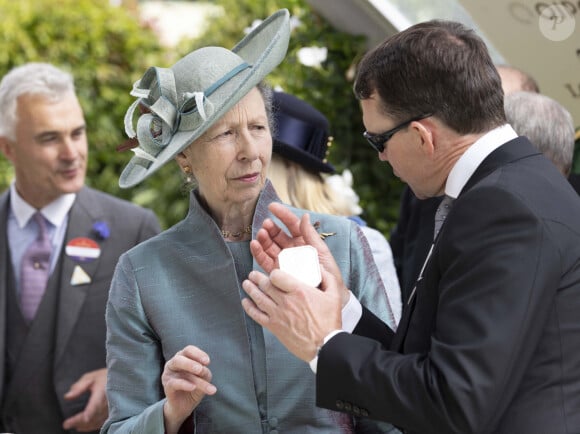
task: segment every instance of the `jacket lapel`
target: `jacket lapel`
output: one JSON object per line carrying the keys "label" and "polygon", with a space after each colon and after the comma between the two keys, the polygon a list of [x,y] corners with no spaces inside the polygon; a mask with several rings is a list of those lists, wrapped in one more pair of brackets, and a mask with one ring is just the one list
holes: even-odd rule
{"label": "jacket lapel", "polygon": [[[3,379],[5,375],[4,368],[5,370],[6,324],[6,307],[8,284],[7,280],[8,272],[8,267],[11,266],[8,246],[7,227],[9,200],[9,193],[6,192],[0,196],[0,231],[2,231],[0,238],[0,268],[0,357],[0,379]],[[0,380],[0,404],[3,400],[3,392],[4,381]]]}
{"label": "jacket lapel", "polygon": [[467,191],[484,178],[502,166],[523,158],[541,154],[531,144],[527,138],[521,136],[507,142],[488,155],[470,178],[462,190],[460,195]]}
{"label": "jacket lapel", "polygon": [[[54,283],[60,285],[60,292],[57,323],[55,363],[59,361],[65,349],[91,287],[91,283],[94,277],[100,262],[100,257],[88,262],[81,262],[66,254],[66,247],[74,238],[93,238],[92,229],[94,223],[101,215],[101,209],[98,202],[91,200],[90,191],[85,187],[79,192],[70,212],[68,226],[59,259],[62,269],[60,281]],[[79,284],[72,283],[72,276],[78,266],[90,277],[91,282]]]}

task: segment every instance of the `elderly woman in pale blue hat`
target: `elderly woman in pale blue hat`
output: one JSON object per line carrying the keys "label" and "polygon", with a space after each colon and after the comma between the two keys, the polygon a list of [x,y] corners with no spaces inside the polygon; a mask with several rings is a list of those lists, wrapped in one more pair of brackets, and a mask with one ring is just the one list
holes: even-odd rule
{"label": "elderly woman in pale blue hat", "polygon": [[[122,188],[135,185],[173,159],[193,184],[188,215],[175,226],[124,254],[119,261],[112,282],[107,310],[107,395],[110,413],[102,433],[343,433],[366,429],[370,432],[388,432],[392,427],[315,407],[315,378],[308,365],[293,357],[274,337],[246,315],[240,302],[245,293],[240,284],[256,266],[248,245],[266,218],[272,218],[267,205],[279,199],[266,177],[272,150],[270,123],[271,91],[263,82],[264,77],[283,60],[288,44],[290,31],[288,10],[280,10],[264,21],[231,50],[212,46],[193,51],[168,69],[150,68],[131,91],[138,99],[127,112],[125,126],[129,137],[136,137],[139,145],[120,178]],[[376,268],[367,266],[369,252],[360,247],[358,234],[344,219],[312,214],[322,230],[334,234],[325,240],[342,265],[345,279],[356,296],[379,316],[386,317],[388,308],[384,292],[364,289],[381,287]],[[135,129],[132,124],[138,106],[140,114]],[[305,211],[293,209],[300,216]]]}

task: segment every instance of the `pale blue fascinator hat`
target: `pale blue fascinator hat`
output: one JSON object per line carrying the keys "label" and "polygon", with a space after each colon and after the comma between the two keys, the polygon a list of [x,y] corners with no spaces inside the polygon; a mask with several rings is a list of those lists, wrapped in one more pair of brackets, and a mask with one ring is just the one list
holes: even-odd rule
{"label": "pale blue fascinator hat", "polygon": [[[125,130],[129,138],[137,138],[139,145],[131,150],[135,153],[121,174],[119,184],[122,189],[135,186],[177,155],[222,117],[284,59],[287,50],[290,34],[289,11],[282,9],[273,14],[250,32],[231,50],[220,47],[206,47],[195,50],[178,61],[170,68],[151,67],[133,86],[131,94],[138,98],[130,107],[125,116]],[[138,117],[136,129],[133,124],[134,113],[139,106],[145,112]]]}

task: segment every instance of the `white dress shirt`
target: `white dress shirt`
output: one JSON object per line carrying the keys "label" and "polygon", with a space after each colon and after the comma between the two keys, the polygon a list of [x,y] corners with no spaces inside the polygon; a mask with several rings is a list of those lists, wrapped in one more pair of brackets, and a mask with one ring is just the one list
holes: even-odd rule
{"label": "white dress shirt", "polygon": [[39,211],[48,222],[47,227],[48,235],[51,241],[52,249],[50,272],[53,272],[61,250],[68,224],[68,214],[76,197],[74,193],[62,195],[54,201],[39,210],[27,203],[18,193],[13,182],[10,187],[10,209],[8,215],[8,243],[11,254],[11,258],[18,293],[20,285],[20,264],[27,247],[36,239],[38,230],[36,225],[29,223],[35,212]]}

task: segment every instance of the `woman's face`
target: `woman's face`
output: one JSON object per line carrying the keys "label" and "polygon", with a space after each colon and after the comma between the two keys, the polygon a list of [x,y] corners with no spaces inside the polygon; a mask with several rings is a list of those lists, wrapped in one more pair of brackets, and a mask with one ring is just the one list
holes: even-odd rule
{"label": "woman's face", "polygon": [[178,162],[182,168],[186,165],[190,166],[201,196],[213,212],[218,214],[232,206],[248,204],[254,206],[259,194],[265,183],[272,150],[272,140],[264,101],[259,90],[254,88],[196,141],[195,141],[178,156]]}

